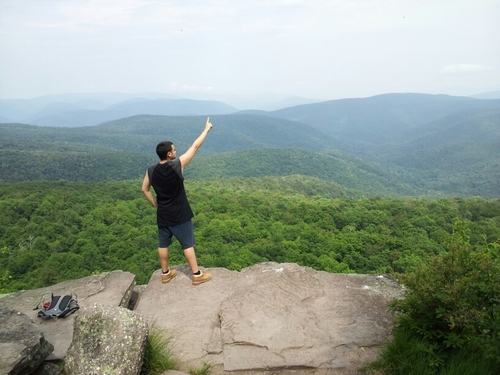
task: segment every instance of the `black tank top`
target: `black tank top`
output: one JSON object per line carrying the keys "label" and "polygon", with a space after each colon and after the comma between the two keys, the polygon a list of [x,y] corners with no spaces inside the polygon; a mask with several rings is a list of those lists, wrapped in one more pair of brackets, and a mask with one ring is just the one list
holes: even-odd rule
{"label": "black tank top", "polygon": [[162,164],[160,163],[148,167],[148,175],[152,186],[155,191],[158,206],[157,211],[157,226],[172,226],[184,223],[192,219],[194,215],[187,199],[183,183],[184,179],[181,168],[181,164],[179,159],[175,159]]}

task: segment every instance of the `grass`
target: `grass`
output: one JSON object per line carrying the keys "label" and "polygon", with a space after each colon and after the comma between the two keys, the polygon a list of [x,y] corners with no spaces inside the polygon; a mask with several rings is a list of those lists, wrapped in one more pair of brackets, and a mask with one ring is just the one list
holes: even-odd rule
{"label": "grass", "polygon": [[380,359],[362,369],[363,373],[376,374],[382,373],[388,375],[498,375],[500,372],[500,363],[486,360],[480,355],[463,351],[446,351],[441,348],[434,347],[405,331],[396,329],[394,332],[394,339],[386,344],[381,353]]}
{"label": "grass", "polygon": [[172,338],[165,335],[165,333],[160,329],[153,323],[149,325],[148,339],[145,351],[143,365],[141,371],[141,375],[159,375],[168,370],[172,370],[177,368],[177,362],[174,358],[172,352]]}
{"label": "grass", "polygon": [[190,369],[189,372],[190,375],[207,375],[209,374],[212,367],[213,366],[209,363],[205,363],[201,369]]}

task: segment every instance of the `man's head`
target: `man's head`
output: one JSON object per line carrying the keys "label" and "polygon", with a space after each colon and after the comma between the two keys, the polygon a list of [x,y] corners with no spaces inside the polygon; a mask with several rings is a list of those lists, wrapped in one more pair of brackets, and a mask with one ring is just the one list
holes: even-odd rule
{"label": "man's head", "polygon": [[176,152],[175,147],[171,141],[163,141],[158,144],[156,148],[156,152],[161,161],[166,160],[172,160],[176,158]]}

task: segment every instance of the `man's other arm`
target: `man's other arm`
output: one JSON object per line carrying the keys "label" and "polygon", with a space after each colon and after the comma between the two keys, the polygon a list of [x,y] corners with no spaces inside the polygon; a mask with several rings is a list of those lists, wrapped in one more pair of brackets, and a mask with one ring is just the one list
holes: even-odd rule
{"label": "man's other arm", "polygon": [[152,194],[150,190],[151,186],[150,179],[149,181],[148,171],[146,171],[145,177],[144,177],[141,190],[143,194],[144,194],[146,198],[154,208],[157,208],[157,203]]}

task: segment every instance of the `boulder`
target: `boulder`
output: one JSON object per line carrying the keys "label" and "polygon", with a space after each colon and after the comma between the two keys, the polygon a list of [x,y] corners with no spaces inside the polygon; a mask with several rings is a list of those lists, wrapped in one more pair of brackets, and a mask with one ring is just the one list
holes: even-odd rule
{"label": "boulder", "polygon": [[53,346],[47,341],[37,325],[26,315],[16,310],[0,305],[0,374],[19,375],[30,374],[35,371],[40,364],[46,359],[53,350]]}
{"label": "boulder", "polygon": [[377,358],[379,349],[388,337],[392,326],[392,317],[387,307],[388,302],[403,295],[403,288],[390,278],[382,275],[333,274],[291,264],[281,264],[270,262],[255,265],[238,272],[220,268],[207,270],[213,274],[213,280],[198,286],[191,285],[191,274],[186,264],[177,268],[179,275],[167,284],[161,284],[160,271],[155,272],[140,297],[135,311],[161,328],[174,339],[173,354],[179,359],[181,370],[201,367],[207,361],[213,365],[212,375],[234,372],[241,374],[263,373],[268,371],[307,374],[355,374],[359,368]]}
{"label": "boulder", "polygon": [[46,339],[54,346],[54,350],[48,359],[53,360],[63,359],[71,343],[73,331],[73,319],[78,316],[79,311],[65,318],[57,319],[44,319],[37,317],[38,310],[33,310],[40,302],[41,297],[48,292],[58,295],[76,294],[80,308],[97,304],[127,307],[135,286],[135,275],[128,272],[118,271],[112,271],[79,279],[62,282],[49,287],[17,292],[0,297],[0,306],[8,306],[23,313],[33,320]]}
{"label": "boulder", "polygon": [[79,315],[74,319],[73,340],[66,354],[65,363],[65,371],[67,375],[99,375],[103,374],[124,375],[139,375],[141,368],[148,335],[148,327],[143,318],[137,314],[125,308],[101,305],[96,305],[81,309]]}
{"label": "boulder", "polygon": [[57,365],[53,363],[49,362],[43,362],[32,375],[58,375],[62,374],[62,368]]}

